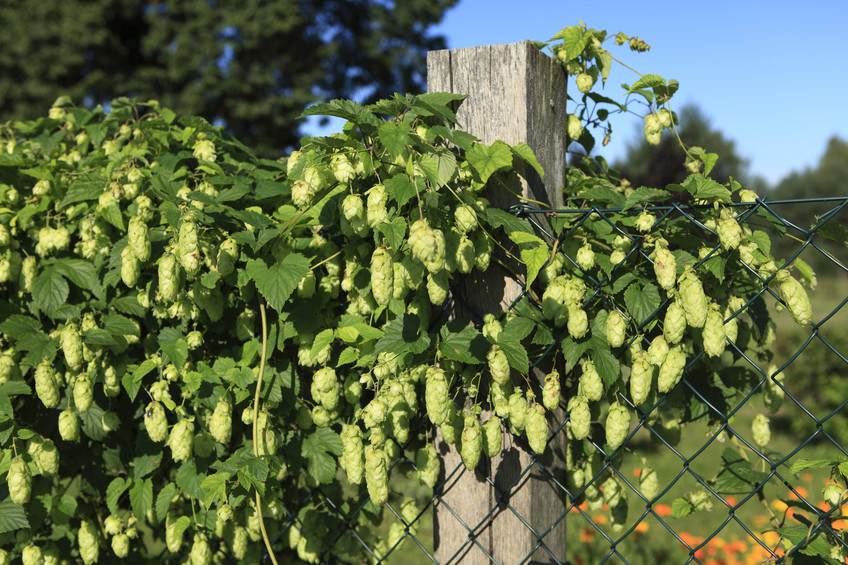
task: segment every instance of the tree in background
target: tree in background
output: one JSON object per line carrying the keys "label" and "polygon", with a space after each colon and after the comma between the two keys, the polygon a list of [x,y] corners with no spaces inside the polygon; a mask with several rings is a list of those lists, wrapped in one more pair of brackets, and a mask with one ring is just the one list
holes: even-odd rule
{"label": "tree in background", "polygon": [[164,0],[6,0],[0,6],[0,121],[30,119],[43,115],[57,97],[64,94],[88,108],[123,95],[156,100],[180,114],[195,114],[221,125],[260,154],[274,157],[297,143],[300,124],[294,118],[311,102],[347,96],[369,102],[396,92],[423,91],[427,50],[446,48],[445,39],[427,32],[458,0]]}
{"label": "tree in background", "polygon": [[[666,132],[658,146],[648,144],[640,126],[639,136],[628,146],[625,161],[616,163],[615,168],[636,187],[643,186],[664,187],[669,184],[682,182],[691,173],[684,166],[686,156],[677,139],[671,132]],[[712,128],[708,118],[701,109],[694,105],[687,105],[682,108],[678,114],[679,123],[677,129],[681,139],[687,146],[697,146],[720,156],[710,176],[719,182],[726,183],[731,176],[737,180],[744,178],[747,165],[746,160],[738,155],[734,141],[726,138],[723,133]]]}

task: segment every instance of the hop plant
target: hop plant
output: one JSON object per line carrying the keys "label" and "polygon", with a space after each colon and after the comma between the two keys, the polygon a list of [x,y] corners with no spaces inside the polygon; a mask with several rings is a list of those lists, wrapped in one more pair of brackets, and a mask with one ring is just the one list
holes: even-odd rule
{"label": "hop plant", "polygon": [[425,389],[425,401],[427,413],[430,420],[435,425],[440,426],[447,420],[449,407],[452,403],[449,394],[449,389],[444,370],[437,368],[431,367],[427,369]]}
{"label": "hop plant", "polygon": [[371,259],[371,289],[373,297],[378,305],[387,305],[391,299],[393,294],[393,264],[391,256],[386,248],[380,247],[373,252]]}
{"label": "hop plant", "polygon": [[348,194],[340,203],[341,218],[340,225],[342,230],[346,235],[351,236],[355,235],[363,238],[368,232],[368,226],[366,212],[362,199],[358,194]]}
{"label": "hop plant", "polygon": [[474,231],[478,225],[477,215],[473,208],[467,204],[460,204],[455,211],[455,225],[459,233],[466,234]]}
{"label": "hop plant", "polygon": [[624,443],[630,428],[630,414],[626,407],[615,401],[610,407],[607,415],[605,427],[606,433],[606,442],[614,452]]}
{"label": "hop plant", "polygon": [[366,204],[366,220],[369,227],[376,229],[381,225],[388,221],[388,213],[386,208],[388,195],[384,185],[380,184],[375,184],[368,193]]}
{"label": "hop plant", "polygon": [[16,458],[10,465],[6,479],[9,491],[9,495],[12,502],[16,504],[23,505],[28,502],[31,494],[32,482],[31,474],[28,466],[22,459]]}
{"label": "hop plant", "polygon": [[769,420],[767,416],[761,413],[755,416],[752,425],[752,437],[757,445],[762,448],[766,446],[770,441],[771,436]]}
{"label": "hop plant", "polygon": [[483,451],[488,457],[492,458],[499,454],[501,450],[502,440],[501,419],[496,415],[494,415],[482,424]]}
{"label": "hop plant", "polygon": [[170,253],[166,253],[159,259],[158,268],[158,294],[161,300],[165,302],[173,302],[178,298],[179,276],[176,257]]}
{"label": "hop plant", "polygon": [[196,223],[191,215],[185,215],[180,223],[177,241],[177,255],[180,263],[190,277],[195,275],[199,270],[200,266],[198,234]]}
{"label": "hop plant", "polygon": [[78,546],[81,558],[86,565],[97,562],[99,558],[99,533],[97,528],[91,521],[83,520],[77,533]]}
{"label": "hop plant", "polygon": [[222,395],[218,400],[215,408],[209,423],[209,430],[214,440],[225,445],[229,443],[232,431],[232,405],[227,395]]}
{"label": "hop plant", "polygon": [[449,275],[446,270],[442,270],[435,273],[430,273],[427,277],[426,286],[430,302],[434,305],[438,306],[443,304],[447,298],[449,289]]}
{"label": "hop plant", "polygon": [[361,484],[365,469],[364,464],[364,449],[361,430],[357,425],[343,424],[340,436],[343,444],[343,451],[339,461],[341,466],[346,473],[348,480],[351,484]]}
{"label": "hop plant", "polygon": [[798,280],[791,276],[784,270],[779,272],[788,274],[778,277],[783,279],[780,283],[780,291],[781,297],[786,304],[793,318],[798,325],[805,326],[810,324],[812,316],[811,304],[806,291],[802,285]]}
{"label": "hop plant", "polygon": [[721,218],[718,220],[717,229],[721,245],[726,250],[736,249],[740,245],[743,234],[742,229],[738,222],[732,215],[729,210],[724,209],[721,214]]}
{"label": "hop plant", "polygon": [[480,422],[476,415],[472,414],[465,414],[464,419],[464,425],[461,437],[460,453],[466,468],[471,471],[477,467],[483,447],[483,439]]}
{"label": "hop plant", "polygon": [[123,533],[119,533],[112,538],[111,543],[111,547],[115,556],[122,559],[128,556],[130,547],[130,540],[127,534]]}
{"label": "hop plant", "polygon": [[533,403],[528,409],[525,430],[530,447],[536,453],[541,455],[544,451],[547,443],[548,435],[548,429],[546,417],[546,412],[543,406],[537,403]]}
{"label": "hop plant", "polygon": [[509,419],[510,429],[513,435],[518,435],[525,429],[528,409],[528,403],[522,392],[516,391],[509,398]]}
{"label": "hop plant", "polygon": [[31,543],[22,549],[22,565],[44,565],[44,558],[42,550],[40,547]]}
{"label": "hop plant", "polygon": [[176,423],[171,431],[168,442],[174,461],[178,462],[188,460],[191,456],[193,444],[194,428],[193,422],[185,418]]}
{"label": "hop plant", "polygon": [[595,266],[595,254],[590,243],[587,242],[579,248],[576,254],[576,262],[580,268],[587,272]]}
{"label": "hop plant", "polygon": [[561,391],[560,375],[556,370],[552,370],[548,375],[546,375],[542,393],[543,405],[549,411],[557,409],[559,406]]}
{"label": "hop plant", "polygon": [[713,303],[709,307],[706,318],[703,331],[703,344],[705,352],[712,357],[718,357],[723,353],[726,343],[726,338],[724,328],[723,316],[719,310],[718,305]]}
{"label": "hop plant", "polygon": [[36,394],[46,408],[55,408],[59,402],[59,388],[56,376],[52,365],[49,360],[45,359],[37,365],[34,375]]}
{"label": "hop plant", "polygon": [[658,248],[655,253],[654,260],[654,270],[657,281],[661,288],[666,290],[670,290],[674,287],[677,276],[676,267],[676,260],[673,254],[667,248]]}
{"label": "hop plant", "polygon": [[207,537],[201,533],[197,533],[194,537],[192,547],[189,556],[191,565],[209,565],[211,562],[212,554]]}
{"label": "hop plant", "polygon": [[77,442],[80,438],[80,421],[77,415],[69,409],[60,412],[58,420],[58,425],[60,437],[65,441],[72,442]]}
{"label": "hop plant", "polygon": [[501,385],[505,384],[509,380],[510,372],[510,368],[508,360],[504,351],[494,344],[487,355],[488,367],[493,380],[497,383]]}
{"label": "hop plant", "polygon": [[580,440],[588,437],[590,431],[591,421],[591,413],[587,399],[584,395],[579,395],[570,399],[568,404],[569,414],[569,424],[572,435],[575,439]]}
{"label": "hop plant", "polygon": [[607,340],[610,346],[615,348],[623,345],[626,335],[626,320],[623,314],[617,310],[613,310],[608,315],[606,321],[605,332]]}
{"label": "hop plant", "polygon": [[647,350],[648,358],[653,365],[660,366],[663,364],[669,351],[669,347],[662,335],[657,335],[651,342]]}
{"label": "hop plant", "polygon": [[588,316],[586,311],[578,307],[569,307],[568,312],[567,329],[570,336],[575,339],[578,340],[584,337],[588,330]]}
{"label": "hop plant", "polygon": [[148,232],[148,228],[143,218],[139,216],[133,216],[128,223],[128,240],[127,247],[138,261],[145,262],[151,257],[151,244]]}
{"label": "hop plant", "polygon": [[340,396],[340,385],[335,371],[329,367],[322,367],[313,375],[313,379],[311,385],[311,392],[313,399],[327,410],[332,411],[338,407]]}
{"label": "hop plant", "polygon": [[234,271],[239,255],[238,245],[236,241],[231,238],[226,238],[220,245],[216,257],[216,269],[220,276],[224,277],[229,275]]}
{"label": "hop plant", "polygon": [[461,236],[455,252],[455,261],[457,269],[460,273],[467,274],[471,272],[475,265],[475,249],[472,241],[466,236]]}
{"label": "hop plant", "polygon": [[83,346],[78,325],[73,322],[69,322],[62,330],[60,334],[60,342],[61,348],[65,357],[66,364],[72,369],[76,369],[81,366],[83,359]]}
{"label": "hop plant", "polygon": [[578,140],[581,136],[583,132],[583,128],[582,123],[579,117],[573,114],[568,115],[567,127],[567,131],[569,139],[574,140]]}
{"label": "hop plant", "polygon": [[678,300],[673,300],[669,305],[664,318],[663,329],[663,334],[667,343],[673,345],[679,343],[683,337],[686,327],[686,314],[685,310]]}
{"label": "hop plant", "polygon": [[639,354],[635,355],[632,363],[629,385],[630,394],[634,405],[638,406],[644,403],[650,394],[653,377],[653,367],[648,358],[648,354],[644,352],[639,352]]}
{"label": "hop plant", "polygon": [[419,480],[431,489],[435,487],[441,468],[441,462],[435,448],[432,444],[426,444],[417,451],[415,462],[418,474]]}
{"label": "hop plant", "polygon": [[670,391],[681,380],[686,363],[686,357],[685,353],[680,346],[675,346],[669,350],[665,360],[660,367],[658,377],[658,389],[659,393],[664,394]]}
{"label": "hop plant", "polygon": [[643,467],[640,472],[639,479],[639,489],[645,498],[650,501],[654,499],[659,492],[659,481],[658,476],[655,470],[649,467]]}
{"label": "hop plant", "polygon": [[365,475],[367,490],[372,501],[377,507],[382,506],[386,503],[388,495],[387,476],[387,465],[385,455],[380,447],[369,444],[365,448]]}
{"label": "hop plant", "polygon": [[77,409],[82,412],[88,411],[91,407],[93,402],[93,386],[90,378],[86,375],[80,375],[74,380],[73,393],[74,403]]}
{"label": "hop plant", "polygon": [[410,232],[408,241],[413,257],[422,262],[430,273],[436,273],[442,270],[445,264],[445,239],[443,234],[440,230],[431,228],[425,220],[418,220],[410,226]]}
{"label": "hop plant", "polygon": [[583,362],[582,373],[579,379],[579,394],[583,394],[589,401],[599,401],[602,397],[604,393],[604,387],[603,382],[592,361],[587,359]]}
{"label": "hop plant", "polygon": [[29,442],[27,446],[28,452],[32,457],[42,475],[49,477],[55,476],[58,472],[59,468],[59,455],[52,440],[43,438],[39,436],[35,436]]}
{"label": "hop plant", "polygon": [[708,307],[708,300],[704,292],[702,284],[695,273],[688,265],[678,280],[679,288],[679,294],[682,305],[686,313],[687,324],[692,327],[697,328],[702,328],[706,320]]}
{"label": "hop plant", "polygon": [[153,401],[147,405],[144,416],[145,427],[151,440],[158,443],[164,441],[168,433],[168,429],[167,418],[164,407],[159,402]]}

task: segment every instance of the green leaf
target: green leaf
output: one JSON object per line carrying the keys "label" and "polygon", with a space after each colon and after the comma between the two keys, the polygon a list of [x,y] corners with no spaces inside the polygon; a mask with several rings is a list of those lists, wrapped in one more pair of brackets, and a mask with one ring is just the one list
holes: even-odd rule
{"label": "green leaf", "polygon": [[584,30],[582,26],[575,25],[563,29],[550,39],[552,40],[563,39],[562,46],[565,50],[565,59],[569,60],[573,59],[581,54],[585,48],[591,36],[588,34],[584,34]]}
{"label": "green leaf", "polygon": [[566,363],[566,368],[571,368],[575,367],[582,356],[589,346],[588,341],[575,342],[571,337],[565,337],[561,343],[561,350]]}
{"label": "green leaf", "polygon": [[30,527],[23,506],[19,505],[7,500],[0,502],[0,533],[9,532]]}
{"label": "green leaf", "polygon": [[53,268],[46,268],[33,280],[32,287],[32,294],[34,302],[37,308],[45,313],[49,316],[59,307],[65,303],[69,294],[69,288],[68,284],[62,276]]}
{"label": "green leaf", "polygon": [[340,366],[352,363],[358,360],[359,356],[359,352],[355,348],[351,347],[347,347],[340,354],[336,364],[338,366]]}
{"label": "green leaf", "polygon": [[281,261],[269,267],[264,260],[258,259],[249,260],[246,267],[246,272],[255,283],[258,290],[272,308],[278,312],[282,311],[287,301],[300,282],[308,274],[310,267],[309,260],[301,254],[291,253]]}
{"label": "green leaf", "polygon": [[486,356],[490,348],[490,344],[478,330],[468,325],[466,320],[455,320],[442,327],[440,332],[441,338],[440,349],[446,358],[458,361],[467,364],[480,364],[486,362]]}
{"label": "green leaf", "polygon": [[511,367],[519,372],[523,375],[527,375],[529,370],[529,360],[526,349],[518,340],[508,334],[501,332],[497,337],[496,342],[499,347],[504,352]]}
{"label": "green leaf", "polygon": [[193,498],[202,498],[203,492],[201,488],[201,484],[203,475],[198,475],[195,462],[190,460],[181,465],[176,474],[175,481],[178,487],[186,494]]}
{"label": "green leaf", "polygon": [[466,154],[466,158],[478,182],[485,184],[491,175],[501,170],[507,169],[512,166],[512,153],[509,146],[505,143],[499,140],[490,145],[479,143],[475,144]]}
{"label": "green leaf", "polygon": [[230,473],[219,472],[206,477],[201,484],[201,488],[206,491],[203,499],[207,508],[210,508],[219,501],[223,502],[227,502],[227,484],[231,477]]}
{"label": "green leaf", "polygon": [[105,298],[105,292],[96,268],[91,262],[80,259],[63,258],[57,261],[54,265],[55,270],[78,287],[84,290],[90,291],[94,296],[101,300]]}
{"label": "green leaf", "polygon": [[103,316],[102,321],[103,329],[113,335],[127,335],[140,336],[140,329],[130,318],[116,314]]}
{"label": "green leaf", "polygon": [[799,550],[802,554],[818,557],[829,557],[831,547],[824,535],[819,531],[810,536],[810,528],[805,525],[798,525],[781,528],[774,530],[791,543],[793,547],[803,547]]}
{"label": "green leaf", "polygon": [[129,496],[132,509],[135,516],[140,520],[144,519],[147,512],[152,506],[153,498],[153,487],[151,478],[142,480],[136,480],[130,489]]}
{"label": "green leaf", "polygon": [[23,381],[15,380],[11,380],[4,383],[0,384],[0,394],[4,394],[11,397],[21,395],[32,395],[32,389]]}
{"label": "green leaf", "polygon": [[550,249],[545,245],[529,249],[523,249],[520,251],[521,259],[525,263],[527,270],[527,278],[525,283],[525,287],[530,287],[541,269],[547,262],[550,257]]}
{"label": "green leaf", "polygon": [[188,359],[188,345],[183,335],[178,329],[167,327],[160,330],[158,337],[158,342],[163,352],[167,357],[171,363],[178,367],[182,367]]}
{"label": "green leaf", "polygon": [[625,199],[624,195],[617,192],[607,185],[598,185],[590,188],[580,193],[579,196],[590,201],[592,204],[607,203],[616,208],[622,208],[625,204]]}
{"label": "green leaf", "polygon": [[532,331],[536,327],[544,325],[545,324],[539,324],[531,318],[524,316],[518,316],[508,320],[503,326],[502,333],[505,337],[513,341],[520,341],[526,338]]}
{"label": "green leaf", "polygon": [[116,204],[111,204],[99,209],[99,215],[109,223],[121,232],[126,231],[123,222],[123,217],[120,209]]}
{"label": "green leaf", "polygon": [[178,538],[182,537],[187,528],[191,525],[191,519],[187,516],[181,516],[172,524],[173,531],[173,535]]}
{"label": "green leaf", "polygon": [[721,470],[715,480],[714,487],[718,492],[747,492],[752,488],[768,478],[768,473],[755,470],[752,466],[751,462],[743,458],[738,452],[731,448],[726,448],[722,455],[722,459]]}
{"label": "green leaf", "polygon": [[93,180],[89,177],[79,179],[72,183],[61,202],[56,208],[60,210],[74,203],[83,201],[96,200],[103,194],[103,189],[107,182],[105,179],[99,179]]}
{"label": "green leaf", "polygon": [[74,497],[64,493],[61,497],[56,506],[57,510],[62,513],[66,516],[70,518],[74,517],[78,505],[77,501]]}
{"label": "green leaf", "polygon": [[618,360],[611,351],[609,345],[604,338],[594,336],[588,341],[592,351],[592,360],[596,369],[604,384],[607,390],[611,387],[619,380],[620,374],[620,364]]}
{"label": "green leaf", "polygon": [[647,282],[643,285],[635,284],[631,285],[625,290],[624,295],[625,303],[629,312],[639,324],[645,322],[651,314],[653,314],[659,306],[661,301],[658,289],[653,283]]}
{"label": "green leaf", "polygon": [[792,464],[789,471],[790,474],[797,474],[804,470],[822,468],[835,466],[838,462],[838,460],[826,459],[811,460],[807,459],[799,459]]}
{"label": "green leaf", "polygon": [[407,122],[397,123],[388,120],[382,124],[378,129],[379,140],[389,153],[393,160],[403,153],[410,140],[409,134],[410,126]]}
{"label": "green leaf", "polygon": [[623,210],[628,209],[638,204],[645,202],[665,201],[672,195],[669,191],[644,187],[640,187],[627,196],[623,206]]}
{"label": "green leaf", "polygon": [[400,173],[388,179],[383,183],[386,188],[390,199],[394,199],[400,207],[404,206],[410,199],[416,196],[416,186],[405,173]]}
{"label": "green leaf", "polygon": [[160,490],[156,497],[155,508],[155,514],[158,521],[164,521],[170,508],[173,499],[178,491],[177,487],[173,482],[169,482]]}
{"label": "green leaf", "polygon": [[116,310],[132,316],[141,317],[145,316],[146,310],[138,301],[137,294],[131,294],[114,298],[110,303],[110,306]]}
{"label": "green leaf", "polygon": [[537,172],[540,177],[544,177],[544,172],[542,167],[538,161],[531,147],[522,141],[518,144],[510,148],[514,156],[516,156],[528,164]]}
{"label": "green leaf", "polygon": [[401,354],[408,351],[416,354],[424,351],[430,344],[431,340],[428,334],[421,331],[419,318],[414,315],[405,314],[396,318],[386,326],[383,335],[375,345],[374,354],[385,353]]}
{"label": "green leaf", "polygon": [[314,338],[311,349],[311,354],[314,356],[327,346],[331,344],[334,338],[334,331],[331,329],[325,329],[320,332]]}
{"label": "green leaf", "polygon": [[303,441],[301,455],[307,459],[307,469],[310,475],[316,482],[325,484],[332,482],[336,471],[336,460],[329,454],[340,455],[343,449],[341,438],[329,428],[318,428]]}
{"label": "green leaf", "polygon": [[[830,221],[819,228],[816,233],[822,236],[842,244],[848,246],[848,228],[834,221]],[[756,240],[758,244],[759,246],[759,240]]]}
{"label": "green leaf", "polygon": [[648,88],[652,88],[666,86],[667,84],[666,80],[660,76],[653,74],[648,74],[641,77],[631,86],[629,88],[627,93],[629,94],[637,90]]}
{"label": "green leaf", "polygon": [[121,477],[116,477],[109,484],[106,491],[106,500],[107,506],[112,514],[116,513],[118,509],[118,503],[121,496],[131,485],[132,481],[131,479],[125,479]]}
{"label": "green leaf", "polygon": [[491,207],[484,211],[487,221],[495,228],[503,226],[507,234],[517,231],[521,231],[529,234],[533,234],[533,227],[525,220],[521,219],[506,211]]}
{"label": "green leaf", "polygon": [[406,232],[407,224],[405,219],[401,217],[396,217],[390,222],[385,222],[379,225],[378,229],[385,237],[390,248],[397,251],[403,245]]}
{"label": "green leaf", "polygon": [[672,517],[677,518],[681,518],[686,516],[692,513],[695,509],[693,505],[689,501],[681,497],[677,497],[672,502]]}
{"label": "green leaf", "polygon": [[157,368],[157,364],[152,360],[146,359],[132,372],[127,371],[122,378],[122,384],[128,395],[133,402],[140,388],[143,377],[153,370]]}
{"label": "green leaf", "polygon": [[117,344],[117,343],[111,334],[106,330],[98,328],[82,331],[82,336],[84,343],[91,345],[112,346]]}
{"label": "green leaf", "polygon": [[731,202],[731,193],[726,187],[711,179],[707,178],[700,174],[692,174],[680,185],[686,190],[695,198],[711,201]]}

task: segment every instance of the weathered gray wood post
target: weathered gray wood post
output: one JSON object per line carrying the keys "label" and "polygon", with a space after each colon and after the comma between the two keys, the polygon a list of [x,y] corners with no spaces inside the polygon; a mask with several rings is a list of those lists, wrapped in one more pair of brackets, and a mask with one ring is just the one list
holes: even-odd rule
{"label": "weathered gray wood post", "polygon": [[[485,458],[474,473],[459,468],[461,457],[455,448],[436,438],[448,480],[435,506],[434,536],[436,557],[440,563],[484,564],[492,562],[502,564],[565,562],[565,520],[561,519],[566,506],[565,496],[550,478],[549,471],[564,485],[565,432],[558,434],[541,460],[545,469],[533,464],[531,455],[507,438],[500,455],[490,462]],[[456,113],[462,128],[487,144],[499,140],[511,144],[525,142],[533,149],[545,173],[543,178],[531,178],[514,189],[524,197],[549,203],[552,208],[562,207],[566,160],[566,76],[559,65],[528,42],[430,52],[428,56],[428,91],[469,94]],[[456,289],[459,316],[503,311],[521,294],[521,287],[500,268],[491,267],[485,276],[472,281],[464,288]],[[494,207],[505,208],[517,201],[507,190],[489,189],[486,196]],[[548,420],[563,421],[561,413]]]}

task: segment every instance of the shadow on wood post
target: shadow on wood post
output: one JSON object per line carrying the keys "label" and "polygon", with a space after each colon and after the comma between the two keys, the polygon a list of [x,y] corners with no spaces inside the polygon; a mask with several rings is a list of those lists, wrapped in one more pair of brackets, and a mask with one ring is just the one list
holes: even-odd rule
{"label": "shadow on wood post", "polygon": [[[466,471],[456,448],[436,436],[436,447],[443,458],[444,487],[435,499],[435,556],[439,563],[486,564],[550,563],[565,562],[565,496],[551,478],[551,474],[563,485],[565,477],[565,431],[552,438],[540,465],[534,464],[531,452],[505,432],[501,454],[490,461],[485,455],[474,472]],[[527,42],[430,52],[428,56],[428,91],[468,94],[457,113],[461,128],[489,145],[498,139],[512,145],[524,142],[532,148],[545,173],[543,179],[534,174],[510,189],[526,198],[548,203],[552,208],[562,208],[567,149],[566,76],[560,65]],[[484,275],[467,279],[452,289],[457,307],[453,316],[481,322],[483,313],[497,313],[509,308],[522,291],[520,285],[494,262]],[[488,187],[484,194],[493,206],[505,209],[519,201],[508,189]],[[548,416],[549,426],[564,419],[562,410]],[[544,378],[539,370],[536,379]]]}

